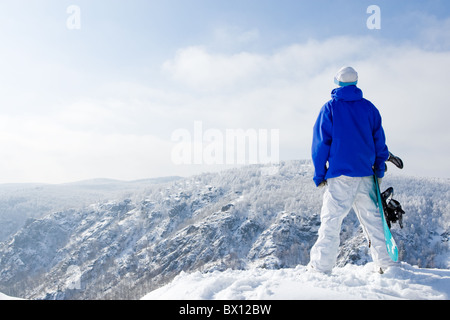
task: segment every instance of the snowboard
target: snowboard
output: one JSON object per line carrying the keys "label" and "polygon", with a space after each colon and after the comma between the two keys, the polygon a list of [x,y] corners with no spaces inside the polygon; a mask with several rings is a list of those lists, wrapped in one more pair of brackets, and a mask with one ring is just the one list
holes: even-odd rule
{"label": "snowboard", "polygon": [[391,233],[385,217],[381,195],[380,188],[378,181],[378,179],[376,175],[374,175],[374,183],[376,190],[378,206],[382,220],[383,226],[386,245],[387,251],[390,257],[394,262],[398,262],[398,248],[394,239]]}

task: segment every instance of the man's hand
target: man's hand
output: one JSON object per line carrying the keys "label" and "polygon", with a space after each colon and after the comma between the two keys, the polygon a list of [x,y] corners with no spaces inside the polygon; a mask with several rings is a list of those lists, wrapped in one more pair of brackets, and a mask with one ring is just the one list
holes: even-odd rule
{"label": "man's hand", "polygon": [[321,182],[318,186],[318,188],[322,188],[326,186],[327,185],[327,181],[325,180]]}

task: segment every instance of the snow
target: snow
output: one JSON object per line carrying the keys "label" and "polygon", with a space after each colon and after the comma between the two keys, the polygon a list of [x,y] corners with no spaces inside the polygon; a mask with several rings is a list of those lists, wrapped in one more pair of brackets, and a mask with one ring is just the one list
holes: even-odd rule
{"label": "snow", "polygon": [[[148,292],[151,299],[426,299],[449,299],[450,180],[394,176],[389,173],[382,184],[395,187],[396,197],[406,211],[403,230],[396,223],[391,231],[399,247],[401,265],[380,276],[373,272],[369,247],[355,214],[351,212],[343,222],[340,247],[335,270],[330,276],[306,272],[310,249],[317,239],[323,191],[314,187],[312,162],[306,161],[281,162],[276,173],[266,174],[265,166],[255,165],[218,173],[209,173],[161,184],[136,184],[125,191],[120,183],[115,185],[126,193],[105,200],[102,196],[117,187],[99,186],[96,194],[70,188],[65,190],[51,189],[17,191],[17,187],[0,186],[0,225],[7,225],[11,215],[23,216],[41,206],[40,215],[30,217],[20,229],[3,242],[0,234],[0,291],[11,296],[42,300],[140,299]],[[64,203],[72,190],[75,201]],[[9,234],[19,226],[14,223],[4,235]],[[81,199],[78,205],[72,204]]]}
{"label": "snow", "polygon": [[23,299],[12,297],[6,295],[0,292],[0,301],[5,300],[23,300]]}
{"label": "snow", "polygon": [[450,270],[432,269],[424,269],[404,263],[388,269],[383,275],[374,271],[374,266],[371,262],[363,266],[349,264],[341,268],[335,268],[331,275],[307,271],[306,266],[298,266],[294,268],[271,270],[257,268],[246,270],[227,270],[222,272],[202,273],[198,271],[188,274],[183,272],[170,283],[145,295],[141,300],[367,300],[393,300],[397,299],[420,300],[448,300],[450,296]]}

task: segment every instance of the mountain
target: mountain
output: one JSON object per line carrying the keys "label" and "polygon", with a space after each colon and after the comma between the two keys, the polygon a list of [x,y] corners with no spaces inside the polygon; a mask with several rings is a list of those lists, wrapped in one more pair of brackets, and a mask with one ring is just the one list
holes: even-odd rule
{"label": "mountain", "polygon": [[112,198],[123,197],[141,190],[150,184],[155,184],[177,180],[180,177],[166,177],[162,178],[150,179],[132,181],[123,181],[108,179],[95,179],[63,184],[39,184],[35,183],[9,184],[0,184],[0,241],[4,241],[14,234],[21,228],[22,228],[28,219],[40,218],[50,213],[67,209],[82,208],[95,202],[102,201]]}
{"label": "mountain", "polygon": [[[139,299],[148,293],[169,283],[180,274],[193,272],[210,273],[254,268],[272,270],[295,268],[309,262],[309,251],[316,239],[323,191],[314,187],[312,180],[313,170],[310,161],[288,161],[275,166],[256,165],[214,173],[209,173],[165,183],[147,184],[141,190],[107,201],[101,201],[79,208],[61,210],[36,219],[29,219],[24,227],[0,245],[0,291],[9,296],[31,299]],[[450,184],[448,179],[417,178],[388,175],[382,185],[395,187],[395,198],[401,202],[406,213],[404,217],[404,230],[394,224],[392,232],[400,248],[400,259],[409,264],[424,268],[450,269],[448,244],[450,205]],[[341,247],[337,266],[362,265],[370,261],[367,244],[355,215],[351,213],[344,221],[341,236]]]}

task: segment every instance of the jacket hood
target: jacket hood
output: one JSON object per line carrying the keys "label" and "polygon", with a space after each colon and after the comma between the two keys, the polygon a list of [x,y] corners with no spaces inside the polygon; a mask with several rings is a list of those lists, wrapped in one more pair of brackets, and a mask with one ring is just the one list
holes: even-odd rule
{"label": "jacket hood", "polygon": [[360,89],[355,85],[349,85],[351,86],[346,86],[337,88],[332,91],[331,95],[333,99],[347,101],[355,101],[360,100],[363,98],[363,94],[361,89]]}

